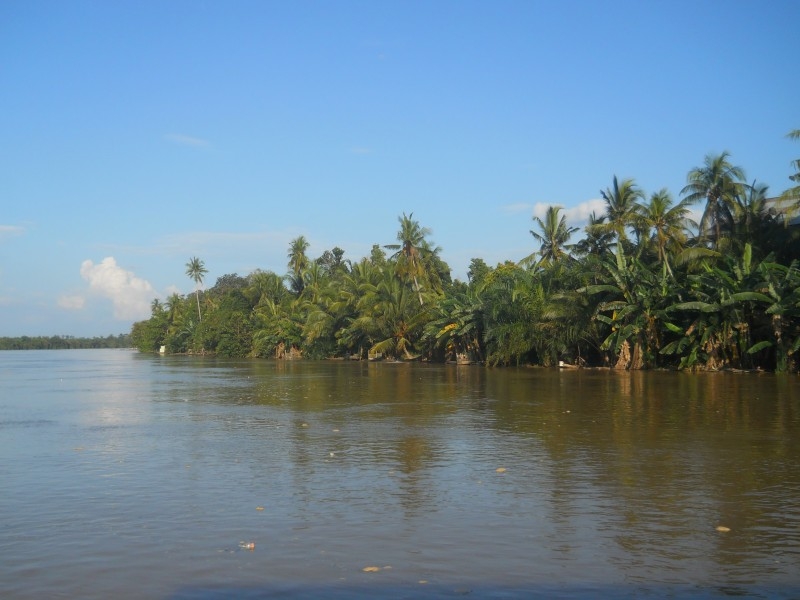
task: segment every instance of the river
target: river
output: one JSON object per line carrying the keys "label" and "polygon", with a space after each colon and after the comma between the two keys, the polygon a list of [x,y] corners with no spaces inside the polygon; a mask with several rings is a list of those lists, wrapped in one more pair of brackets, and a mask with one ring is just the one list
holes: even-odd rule
{"label": "river", "polygon": [[150,598],[207,600],[221,598],[643,598],[800,597],[800,381],[793,375],[712,373],[624,372],[358,362],[268,361],[146,355],[124,350],[0,351],[0,598]]}

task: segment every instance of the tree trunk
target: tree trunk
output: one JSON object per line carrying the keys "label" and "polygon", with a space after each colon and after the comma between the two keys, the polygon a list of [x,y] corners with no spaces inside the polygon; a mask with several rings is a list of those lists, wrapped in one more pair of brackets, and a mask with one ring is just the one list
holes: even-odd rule
{"label": "tree trunk", "polygon": [[630,364],[631,360],[630,349],[630,345],[627,340],[623,342],[618,355],[618,359],[613,369],[620,370],[627,370]]}
{"label": "tree trunk", "polygon": [[774,314],[772,317],[773,334],[775,339],[776,361],[775,372],[787,372],[789,365],[788,354],[783,342],[782,329],[783,321],[782,316],[778,314]]}

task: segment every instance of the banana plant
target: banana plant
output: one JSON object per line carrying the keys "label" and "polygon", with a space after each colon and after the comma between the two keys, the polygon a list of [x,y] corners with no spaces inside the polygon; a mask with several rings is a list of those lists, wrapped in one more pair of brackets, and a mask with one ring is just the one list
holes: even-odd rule
{"label": "banana plant", "polygon": [[595,319],[606,326],[608,333],[599,348],[607,352],[616,369],[638,369],[658,366],[658,359],[662,333],[667,321],[666,309],[675,299],[675,284],[660,267],[653,271],[638,258],[628,259],[625,254],[622,245],[617,245],[615,257],[604,259],[601,283],[582,287],[578,292],[599,298],[595,311]]}
{"label": "banana plant", "polygon": [[701,273],[688,276],[689,286],[688,295],[693,299],[671,305],[667,311],[673,319],[683,317],[683,329],[671,322],[667,329],[682,336],[660,349],[662,354],[680,356],[680,368],[701,367],[712,370],[730,366],[744,368],[751,367],[749,357],[752,346],[752,325],[757,306],[768,301],[768,297],[760,291],[759,278],[752,261],[752,247],[746,243],[741,256],[737,258],[725,257],[722,265],[705,264]]}
{"label": "banana plant", "polygon": [[796,259],[788,266],[773,262],[763,262],[759,264],[758,271],[764,285],[762,298],[765,304],[764,317],[769,320],[769,327],[766,328],[768,339],[759,340],[748,349],[748,354],[754,354],[768,348],[773,349],[775,354],[775,372],[794,370],[795,364],[794,355],[800,348],[800,267]]}

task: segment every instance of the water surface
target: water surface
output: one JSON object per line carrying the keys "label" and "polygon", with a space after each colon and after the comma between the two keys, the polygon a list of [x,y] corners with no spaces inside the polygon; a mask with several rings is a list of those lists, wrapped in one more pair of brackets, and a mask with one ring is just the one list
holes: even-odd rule
{"label": "water surface", "polygon": [[0,598],[226,598],[230,597],[335,598],[479,597],[483,598],[724,597],[800,597],[800,385],[796,376],[726,374],[628,373],[339,362],[285,362],[143,355],[119,350],[0,352]]}

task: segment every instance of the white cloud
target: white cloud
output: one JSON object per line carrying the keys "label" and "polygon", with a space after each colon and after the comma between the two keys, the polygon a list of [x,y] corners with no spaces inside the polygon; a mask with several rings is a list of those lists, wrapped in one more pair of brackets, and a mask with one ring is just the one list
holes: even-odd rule
{"label": "white cloud", "polygon": [[17,235],[24,233],[25,229],[19,226],[5,225],[0,225],[0,239]]}
{"label": "white cloud", "polygon": [[115,318],[123,320],[146,318],[150,313],[150,304],[156,293],[153,287],[150,283],[117,265],[116,260],[112,257],[106,257],[100,263],[95,264],[90,260],[83,261],[80,271],[82,278],[88,282],[91,291],[112,300]]}
{"label": "white cloud", "polygon": [[[602,215],[605,211],[605,202],[601,199],[591,199],[569,208],[562,207],[561,214],[566,217],[567,223],[571,226],[583,227],[588,223],[590,215],[594,212],[598,216]],[[550,204],[540,203],[536,203],[533,208],[533,215],[542,219],[544,218],[546,211]]]}
{"label": "white cloud", "polygon": [[171,133],[164,135],[164,140],[177,144],[198,147],[209,147],[211,143],[207,140],[183,134],[175,133]]}
{"label": "white cloud", "polygon": [[[601,199],[591,199],[572,207],[566,207],[555,202],[556,206],[561,206],[562,209],[560,214],[566,217],[567,223],[571,226],[583,227],[588,223],[590,215],[594,212],[599,216],[603,214],[605,210],[605,202]],[[532,216],[544,219],[548,207],[554,204],[554,203],[549,203],[538,202],[534,204],[526,203],[518,203],[506,205],[502,207],[502,211],[507,214],[517,214],[526,212]]]}
{"label": "white cloud", "polygon": [[84,308],[85,304],[85,297],[78,295],[63,295],[58,299],[57,303],[59,307],[68,310],[80,310]]}

